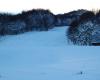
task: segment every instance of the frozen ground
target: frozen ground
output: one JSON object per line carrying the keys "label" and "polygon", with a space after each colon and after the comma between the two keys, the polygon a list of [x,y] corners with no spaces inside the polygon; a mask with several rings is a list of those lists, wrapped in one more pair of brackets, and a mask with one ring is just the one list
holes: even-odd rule
{"label": "frozen ground", "polygon": [[68,27],[61,27],[59,28],[55,28],[49,31],[45,32],[30,32],[15,36],[10,36],[2,37],[0,40],[0,80],[100,80],[100,47],[85,47],[69,45],[67,42],[67,39],[65,35],[66,29]]}

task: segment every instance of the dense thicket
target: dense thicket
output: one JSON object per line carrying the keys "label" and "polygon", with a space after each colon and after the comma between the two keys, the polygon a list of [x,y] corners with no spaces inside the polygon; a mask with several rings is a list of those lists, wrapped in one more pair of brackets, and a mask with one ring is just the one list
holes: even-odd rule
{"label": "dense thicket", "polygon": [[70,26],[67,33],[67,36],[69,40],[70,41],[74,44],[79,45],[96,45],[94,44],[98,45],[100,42],[100,12],[97,12],[95,15],[94,12],[90,11],[88,11],[86,12],[80,16],[80,19],[73,21]]}
{"label": "dense thicket", "polygon": [[56,19],[55,26],[69,26],[73,21],[78,20],[83,13],[87,12],[87,10],[81,9],[82,10],[72,11],[67,13],[54,15],[56,16]]}
{"label": "dense thicket", "polygon": [[55,21],[55,17],[53,13],[52,14],[49,10],[37,9],[36,10],[35,9],[28,11],[24,11],[21,13],[16,15],[1,13],[0,16],[0,35],[15,34],[17,34],[29,31],[35,31],[33,30],[38,31],[46,31],[54,27],[55,25],[54,26]]}

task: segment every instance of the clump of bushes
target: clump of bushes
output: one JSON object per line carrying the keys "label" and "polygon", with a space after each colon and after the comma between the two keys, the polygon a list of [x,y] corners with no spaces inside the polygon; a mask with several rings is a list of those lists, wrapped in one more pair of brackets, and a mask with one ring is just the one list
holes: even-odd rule
{"label": "clump of bushes", "polygon": [[46,31],[54,27],[55,19],[55,15],[48,10],[38,9],[34,9],[29,11],[24,11],[21,13],[16,15],[10,14],[1,13],[0,16],[0,35],[13,35],[26,32],[29,31]]}
{"label": "clump of bushes", "polygon": [[[22,19],[23,17],[25,22],[26,22],[27,28],[29,30],[38,30],[39,31],[46,30],[46,31],[54,27],[55,18],[54,14],[49,11],[50,10],[37,9],[38,10],[33,9],[33,10],[26,12],[22,12]],[[26,18],[24,18],[24,17],[25,17]]]}
{"label": "clump of bushes", "polygon": [[92,45],[99,44],[100,42],[100,12],[97,12],[96,14],[92,11],[88,11],[86,12],[80,16],[81,17],[77,20],[73,21],[68,30],[67,35],[67,36],[70,42],[71,41],[73,44],[78,45]]}
{"label": "clump of bushes", "polygon": [[61,14],[59,14],[55,15],[56,19],[55,26],[69,26],[73,21],[78,20],[81,15],[86,12],[87,12],[87,10],[81,9],[82,10],[72,11],[67,13]]}

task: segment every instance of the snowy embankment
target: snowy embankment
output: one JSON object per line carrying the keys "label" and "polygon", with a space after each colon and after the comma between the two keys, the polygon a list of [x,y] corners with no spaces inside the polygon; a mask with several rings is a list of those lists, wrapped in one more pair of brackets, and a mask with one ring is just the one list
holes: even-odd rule
{"label": "snowy embankment", "polygon": [[0,41],[0,80],[100,80],[100,47],[88,47],[90,46],[85,47],[69,45],[67,42],[67,39],[65,35],[66,29],[68,27],[58,27],[60,28],[55,28],[49,31],[45,32],[29,32],[22,34],[14,36],[10,36],[2,37]]}

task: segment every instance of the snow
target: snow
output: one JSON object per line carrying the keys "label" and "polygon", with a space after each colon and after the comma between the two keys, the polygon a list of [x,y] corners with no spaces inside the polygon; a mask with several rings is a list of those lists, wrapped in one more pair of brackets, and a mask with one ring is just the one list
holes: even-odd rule
{"label": "snow", "polygon": [[65,27],[61,27],[55,28],[49,31],[35,32],[28,32],[23,34],[1,37],[0,42],[0,80],[100,80],[100,47],[78,46],[71,45],[67,43],[66,32],[67,26],[63,26]]}

